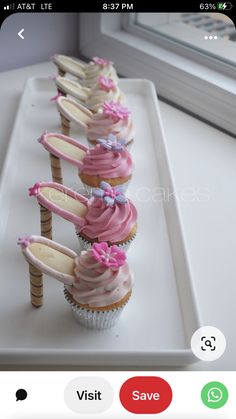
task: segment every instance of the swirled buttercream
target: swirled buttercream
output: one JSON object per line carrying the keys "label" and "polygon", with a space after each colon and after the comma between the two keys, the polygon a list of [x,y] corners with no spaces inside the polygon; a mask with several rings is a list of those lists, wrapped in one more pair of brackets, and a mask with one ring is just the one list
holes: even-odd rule
{"label": "swirled buttercream", "polygon": [[72,286],[67,286],[67,289],[75,301],[83,305],[87,305],[90,307],[104,307],[109,306],[120,301],[131,291],[133,280],[131,272],[125,258],[124,252],[122,252],[116,245],[109,248],[105,242],[100,244],[94,244],[92,249],[86,251],[82,251],[79,257],[76,258],[75,263],[75,281]]}
{"label": "swirled buttercream", "polygon": [[109,205],[108,197],[111,201],[112,197],[107,196],[99,198],[94,196],[88,201],[87,210],[85,217],[85,224],[80,230],[81,233],[92,239],[96,239],[100,242],[104,241],[108,241],[112,243],[117,243],[125,239],[130,233],[132,229],[136,224],[137,220],[137,210],[131,201],[127,199],[125,203],[121,203],[116,201]]}
{"label": "swirled buttercream", "polygon": [[82,161],[82,167],[79,172],[82,173],[93,176],[99,174],[100,177],[106,178],[125,177],[131,175],[133,165],[131,156],[125,146],[123,150],[117,151],[110,150],[106,148],[101,144],[97,144],[95,147],[88,150]]}
{"label": "swirled buttercream", "polygon": [[105,102],[102,109],[100,109],[97,113],[93,115],[91,119],[88,123],[87,136],[88,140],[92,142],[96,142],[100,138],[104,138],[111,134],[117,136],[117,138],[126,140],[126,144],[133,140],[134,136],[134,127],[132,119],[130,113],[126,107],[122,106],[119,102]]}

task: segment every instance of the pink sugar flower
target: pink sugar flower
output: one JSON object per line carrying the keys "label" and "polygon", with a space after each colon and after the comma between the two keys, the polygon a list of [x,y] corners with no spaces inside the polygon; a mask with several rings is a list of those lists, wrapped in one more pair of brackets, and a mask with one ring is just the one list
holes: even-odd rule
{"label": "pink sugar flower", "polygon": [[109,134],[107,138],[102,139],[98,139],[97,142],[102,145],[103,148],[116,152],[121,152],[124,150],[125,146],[126,140],[122,139],[119,139],[115,136],[113,134]]}
{"label": "pink sugar flower", "polygon": [[37,140],[39,143],[44,144],[45,142],[45,136],[47,133],[46,129],[43,133]]}
{"label": "pink sugar flower", "polygon": [[114,82],[111,78],[108,78],[102,75],[98,77],[98,81],[99,87],[100,89],[107,92],[112,91],[114,91],[116,88],[116,86]]}
{"label": "pink sugar flower", "polygon": [[92,60],[94,63],[100,66],[105,67],[113,64],[114,63],[106,59],[98,57],[93,57]]}
{"label": "pink sugar flower", "polygon": [[32,187],[28,188],[29,197],[30,196],[37,196],[39,194],[41,185],[40,182],[36,182]]}
{"label": "pink sugar flower", "polygon": [[119,268],[119,267],[124,265],[126,260],[126,255],[123,250],[119,249],[119,247],[115,245],[109,247],[107,243],[106,242],[102,242],[100,243],[94,243],[91,249],[92,254],[94,258],[105,266],[109,268]]}
{"label": "pink sugar flower", "polygon": [[22,238],[18,238],[17,244],[23,246],[21,247],[26,247],[31,243],[31,239],[28,235],[28,237]]}
{"label": "pink sugar flower", "polygon": [[50,97],[50,101],[57,101],[58,98],[62,96],[62,93],[60,92],[59,91],[56,95],[51,98]]}
{"label": "pink sugar flower", "polygon": [[111,117],[115,122],[118,122],[119,120],[123,120],[129,117],[130,113],[129,109],[128,108],[124,106],[119,102],[109,101],[111,102],[104,102],[103,107],[102,105],[103,113],[104,114]]}
{"label": "pink sugar flower", "polygon": [[128,200],[124,194],[124,189],[122,185],[119,185],[115,187],[111,187],[111,185],[107,182],[103,181],[101,182],[100,183],[100,188],[94,188],[92,192],[92,194],[95,198],[102,199],[103,199],[104,202],[106,206],[112,206],[116,204],[122,204],[120,205],[127,204]]}

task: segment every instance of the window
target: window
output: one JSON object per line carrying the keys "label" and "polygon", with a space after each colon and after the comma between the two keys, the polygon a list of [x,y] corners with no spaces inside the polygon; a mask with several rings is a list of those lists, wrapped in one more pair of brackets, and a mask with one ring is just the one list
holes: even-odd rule
{"label": "window", "polygon": [[236,66],[236,43],[236,32],[234,24],[225,14],[216,13],[144,13],[135,13],[129,20],[129,26],[140,30],[144,30],[146,34],[153,38],[160,36],[164,37],[168,40],[173,41],[183,47],[187,47],[193,49],[196,53],[200,52],[226,63]]}
{"label": "window", "polygon": [[[172,13],[166,16],[158,14],[149,15],[159,19],[158,28],[151,28],[151,24],[147,22],[148,15],[139,14],[103,14],[81,13],[80,18],[80,52],[86,57],[91,57],[95,55],[108,56],[113,60],[120,74],[127,77],[138,77],[150,79],[155,83],[158,95],[168,101],[227,131],[236,136],[236,124],[234,112],[236,104],[235,64],[232,60],[236,55],[236,43],[234,39],[234,31],[230,27],[230,39],[226,39],[219,34],[219,40],[205,40],[204,36],[210,35],[211,31],[207,31],[202,27],[197,29],[193,23],[186,22],[187,16],[172,17]],[[185,28],[178,40],[173,31],[173,23]],[[182,35],[190,37],[194,30],[195,36],[191,36],[191,46],[184,39],[180,39]],[[226,44],[232,50],[226,58]],[[165,17],[167,23],[160,24]],[[214,50],[218,44],[218,51]],[[208,49],[205,48],[208,42]],[[144,26],[144,17],[146,21]]]}

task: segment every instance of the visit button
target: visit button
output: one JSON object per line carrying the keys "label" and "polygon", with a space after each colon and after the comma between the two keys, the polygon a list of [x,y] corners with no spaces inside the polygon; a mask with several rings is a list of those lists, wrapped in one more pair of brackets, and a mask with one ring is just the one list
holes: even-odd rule
{"label": "visit button", "polygon": [[130,412],[137,414],[155,414],[160,413],[167,409],[170,404],[172,400],[172,390],[169,384],[163,379],[159,377],[151,376],[136,376],[138,377],[133,377],[124,382],[120,390],[120,400],[124,408]]}

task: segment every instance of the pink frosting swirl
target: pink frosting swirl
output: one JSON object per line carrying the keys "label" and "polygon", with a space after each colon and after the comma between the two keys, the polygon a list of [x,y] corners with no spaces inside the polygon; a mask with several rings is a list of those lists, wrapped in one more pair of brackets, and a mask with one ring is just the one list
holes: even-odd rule
{"label": "pink frosting swirl", "polygon": [[118,87],[112,90],[107,91],[103,90],[99,87],[99,89],[96,85],[90,92],[86,101],[86,106],[94,112],[96,112],[101,108],[102,104],[106,101],[116,100],[121,102],[124,101],[124,96]]}
{"label": "pink frosting swirl", "polygon": [[92,197],[88,202],[88,210],[85,219],[85,225],[79,231],[92,239],[98,239],[99,242],[108,241],[112,243],[116,243],[123,240],[127,237],[137,221],[137,210],[131,201],[127,199],[127,203],[123,204],[116,203],[111,206],[106,205],[103,199],[94,197]]}
{"label": "pink frosting swirl", "polygon": [[86,85],[92,87],[93,87],[97,84],[97,80],[99,76],[103,76],[107,78],[111,78],[117,85],[118,81],[118,77],[116,71],[111,62],[107,62],[106,65],[102,65],[94,62],[90,62],[86,67],[85,69],[86,77]]}
{"label": "pink frosting swirl", "polygon": [[108,178],[124,177],[129,176],[132,172],[133,162],[130,154],[126,148],[120,151],[115,151],[109,150],[105,148],[102,145],[98,144],[95,147],[88,150],[82,162],[82,167],[79,173],[84,173],[90,175],[99,175],[103,177]]}
{"label": "pink frosting swirl", "polygon": [[112,117],[101,112],[97,112],[99,113],[94,114],[91,120],[88,125],[87,135],[88,141],[97,141],[97,139],[106,137],[111,133],[120,139],[125,139],[127,143],[131,141],[134,137],[135,132],[134,131],[134,126],[131,117],[126,118],[118,121],[117,122],[112,119]]}
{"label": "pink frosting swirl", "polygon": [[91,307],[105,307],[118,302],[132,289],[133,279],[132,274],[127,263],[117,268],[108,267],[95,259],[90,248],[90,250],[81,252],[80,256],[75,259],[75,281],[72,286],[67,286],[68,291],[76,302],[84,305],[88,305]]}

